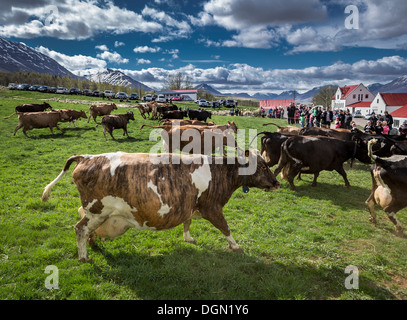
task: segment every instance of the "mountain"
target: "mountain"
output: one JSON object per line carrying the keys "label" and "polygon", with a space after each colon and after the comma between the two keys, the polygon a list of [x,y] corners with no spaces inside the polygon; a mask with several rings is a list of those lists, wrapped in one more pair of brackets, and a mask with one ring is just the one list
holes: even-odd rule
{"label": "mountain", "polygon": [[194,88],[198,90],[202,89],[214,95],[221,95],[223,94],[209,85],[205,83],[201,83]]}
{"label": "mountain", "polygon": [[23,44],[8,40],[4,38],[0,37],[0,71],[5,72],[9,72],[11,73],[20,71],[28,73],[29,72],[43,73],[61,76],[68,76],[74,78],[78,78],[78,77],[66,69],[53,59]]}
{"label": "mountain", "polygon": [[407,93],[407,75],[405,75],[398,78],[387,84],[381,86],[375,93],[379,92],[384,93]]}
{"label": "mountain", "polygon": [[367,87],[371,93],[376,94],[379,92],[384,85],[380,83],[374,83],[368,86]]}
{"label": "mountain", "polygon": [[103,82],[108,83],[112,85],[120,85],[131,88],[136,90],[140,89],[146,91],[153,91],[153,89],[134,79],[126,75],[122,71],[107,68],[107,69],[98,72],[93,74],[89,74],[84,76],[89,80],[96,82]]}

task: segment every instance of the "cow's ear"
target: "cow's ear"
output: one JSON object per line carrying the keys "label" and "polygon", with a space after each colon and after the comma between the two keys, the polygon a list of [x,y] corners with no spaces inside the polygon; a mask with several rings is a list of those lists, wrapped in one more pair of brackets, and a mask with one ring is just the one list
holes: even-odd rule
{"label": "cow's ear", "polygon": [[245,157],[249,157],[250,153],[250,151],[249,150],[245,150]]}

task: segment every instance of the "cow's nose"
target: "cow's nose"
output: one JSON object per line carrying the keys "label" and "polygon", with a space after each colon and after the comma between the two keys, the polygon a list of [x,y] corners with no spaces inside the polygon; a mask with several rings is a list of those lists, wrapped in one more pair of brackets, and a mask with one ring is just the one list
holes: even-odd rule
{"label": "cow's nose", "polygon": [[274,187],[276,188],[279,188],[281,184],[279,181],[277,181],[274,183]]}

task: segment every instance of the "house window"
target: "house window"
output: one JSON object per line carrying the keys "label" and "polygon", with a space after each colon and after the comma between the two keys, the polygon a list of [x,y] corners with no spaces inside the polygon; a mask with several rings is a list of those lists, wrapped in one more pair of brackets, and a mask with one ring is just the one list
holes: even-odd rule
{"label": "house window", "polygon": [[377,99],[377,103],[379,103],[379,99]]}
{"label": "house window", "polygon": [[367,93],[365,96],[365,97],[367,100],[369,96],[368,95]]}
{"label": "house window", "polygon": [[399,127],[400,123],[400,121],[398,120],[394,120],[393,126],[395,127]]}
{"label": "house window", "polygon": [[354,94],[353,97],[354,100],[356,98],[356,94]]}

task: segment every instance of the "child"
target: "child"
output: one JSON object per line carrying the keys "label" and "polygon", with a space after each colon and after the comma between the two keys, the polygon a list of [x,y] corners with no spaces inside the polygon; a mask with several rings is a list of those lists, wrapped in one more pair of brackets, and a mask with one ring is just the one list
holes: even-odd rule
{"label": "child", "polygon": [[305,113],[302,112],[300,118],[300,124],[301,128],[304,128],[305,126]]}
{"label": "child", "polygon": [[341,123],[339,115],[337,118],[336,116],[335,127],[336,129],[341,128]]}
{"label": "child", "polygon": [[387,121],[383,121],[382,126],[382,134],[387,135],[389,134],[390,129],[387,123]]}
{"label": "child", "polygon": [[373,130],[373,128],[371,124],[371,121],[368,121],[364,128],[364,132],[368,134],[371,134]]}

